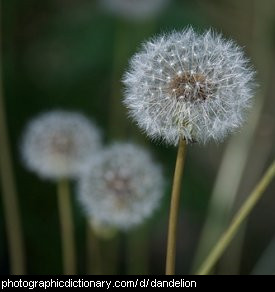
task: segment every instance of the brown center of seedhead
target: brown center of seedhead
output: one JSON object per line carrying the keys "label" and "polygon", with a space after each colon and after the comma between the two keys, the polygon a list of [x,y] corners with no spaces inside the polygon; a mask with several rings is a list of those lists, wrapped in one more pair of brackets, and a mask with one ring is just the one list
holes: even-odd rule
{"label": "brown center of seedhead", "polygon": [[212,95],[214,91],[214,87],[212,83],[208,81],[206,77],[203,74],[186,72],[181,74],[176,75],[170,82],[168,86],[168,92],[170,95],[175,97],[178,101],[183,100],[195,101],[199,100],[204,101]]}
{"label": "brown center of seedhead", "polygon": [[53,152],[65,155],[71,153],[73,146],[72,138],[66,135],[55,135],[52,139],[52,143],[51,141]]}
{"label": "brown center of seedhead", "polygon": [[129,194],[131,192],[130,183],[130,179],[128,178],[122,177],[116,174],[111,178],[110,179],[106,179],[106,183],[109,189],[111,189],[118,197],[122,197]]}

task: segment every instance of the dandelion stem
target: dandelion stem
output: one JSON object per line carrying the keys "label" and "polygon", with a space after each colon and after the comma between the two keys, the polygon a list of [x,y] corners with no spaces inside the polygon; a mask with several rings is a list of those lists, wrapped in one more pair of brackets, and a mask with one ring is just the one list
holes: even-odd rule
{"label": "dandelion stem", "polygon": [[[0,168],[2,188],[3,203],[4,207],[6,228],[9,251],[10,259],[10,274],[24,275],[25,271],[25,265],[24,244],[22,234],[19,211],[15,181],[13,170],[11,153],[10,152],[10,146],[8,136],[7,121],[5,113],[5,109],[2,80],[1,47],[0,50]],[[0,5],[0,13],[1,11],[1,3]]]}
{"label": "dandelion stem", "polygon": [[170,212],[168,231],[167,251],[166,264],[166,275],[175,275],[175,269],[176,247],[176,237],[177,225],[179,209],[181,186],[184,165],[186,150],[186,143],[184,139],[180,139],[179,143],[177,156],[175,169],[173,183],[171,199]]}
{"label": "dandelion stem", "polygon": [[70,200],[69,182],[65,179],[61,179],[58,183],[58,201],[60,217],[60,221],[61,237],[62,243],[63,265],[64,275],[71,275],[76,274],[76,258],[75,251],[74,230],[73,219],[72,208]]}
{"label": "dandelion stem", "polygon": [[238,212],[234,217],[230,225],[221,237],[199,269],[196,274],[201,275],[205,275],[209,273],[220,257],[228,246],[238,230],[240,226],[249,214],[263,194],[265,190],[274,177],[275,175],[275,160],[268,169],[260,181],[246,200]]}
{"label": "dandelion stem", "polygon": [[25,272],[25,262],[24,247],[21,227],[17,193],[13,171],[11,153],[10,153],[6,121],[3,105],[2,95],[0,91],[0,166],[1,174],[2,190],[3,202],[5,213],[5,219],[7,236],[10,256],[10,270],[11,274],[19,275],[19,274],[23,275]]}

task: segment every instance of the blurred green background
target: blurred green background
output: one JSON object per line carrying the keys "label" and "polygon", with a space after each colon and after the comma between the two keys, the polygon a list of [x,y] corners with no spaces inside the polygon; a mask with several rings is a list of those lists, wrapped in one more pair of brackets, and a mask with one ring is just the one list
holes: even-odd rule
{"label": "blurred green background", "polygon": [[[11,143],[27,259],[27,273],[32,274],[62,274],[61,249],[55,184],[47,181],[42,181],[35,175],[25,170],[20,159],[19,147],[22,132],[26,123],[38,113],[56,108],[80,111],[95,121],[102,130],[106,144],[116,140],[131,141],[146,145],[158,161],[162,163],[167,181],[167,188],[161,207],[149,221],[127,233],[122,233],[110,240],[99,240],[103,256],[102,273],[136,274],[141,273],[164,274],[170,186],[173,173],[176,149],[151,142],[134,125],[121,104],[122,92],[121,79],[129,59],[143,41],[157,33],[183,28],[188,24],[200,31],[212,27],[226,36],[234,39],[243,47],[257,71],[257,80],[259,86],[250,115],[244,128],[221,144],[191,145],[188,149],[183,185],[177,249],[177,274],[193,274],[195,262],[205,255],[197,255],[202,232],[211,212],[206,243],[215,242],[220,229],[224,227],[257,182],[274,157],[275,105],[274,96],[275,66],[275,0],[170,0],[161,12],[147,19],[137,20],[126,19],[107,11],[96,0],[24,0],[1,0],[1,33],[3,86],[9,134]],[[275,227],[275,186],[273,182],[243,228],[217,265],[215,274],[275,273]],[[78,263],[78,273],[86,274],[89,260],[86,248],[86,230],[85,219],[76,201],[74,207]],[[2,201],[0,203],[0,274],[9,274],[9,261]],[[214,191],[216,197],[210,199]]]}

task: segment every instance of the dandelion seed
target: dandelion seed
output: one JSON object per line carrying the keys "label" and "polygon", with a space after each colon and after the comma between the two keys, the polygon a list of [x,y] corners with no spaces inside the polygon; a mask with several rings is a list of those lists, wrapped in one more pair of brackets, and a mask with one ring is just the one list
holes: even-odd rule
{"label": "dandelion seed", "polygon": [[177,145],[180,138],[188,142],[192,141],[205,142],[211,139],[221,140],[229,133],[233,131],[243,123],[245,113],[249,106],[255,89],[254,77],[255,73],[248,64],[243,52],[233,41],[225,39],[220,35],[210,30],[201,35],[195,33],[192,28],[188,28],[183,31],[160,36],[153,39],[144,44],[142,49],[131,59],[129,71],[124,75],[125,93],[124,102],[133,118],[143,130],[145,130],[148,136],[154,139],[161,139],[167,143]]}
{"label": "dandelion seed", "polygon": [[233,41],[225,39],[220,35],[210,30],[201,35],[195,33],[191,27],[181,31],[157,37],[144,44],[142,50],[132,58],[129,70],[124,76],[125,92],[124,102],[133,118],[149,137],[156,139],[161,139],[168,144],[178,145],[178,150],[172,190],[168,232],[166,266],[166,274],[171,275],[175,274],[176,244],[176,231],[179,209],[179,204],[181,185],[187,142],[195,141],[206,143],[209,139],[222,140],[228,133],[232,132],[242,124],[245,113],[249,106],[255,88],[254,77],[255,73],[248,64],[243,52]]}
{"label": "dandelion seed", "polygon": [[64,274],[71,275],[76,273],[76,260],[74,236],[74,228],[71,204],[69,181],[68,179],[77,177],[83,170],[89,161],[89,157],[99,149],[100,143],[100,136],[99,132],[93,124],[81,114],[63,111],[52,111],[41,115],[31,121],[25,130],[23,137],[21,152],[26,167],[35,172],[41,177],[52,179],[57,181],[57,192],[60,222],[60,228],[63,258],[63,264]]}
{"label": "dandelion seed", "polygon": [[127,143],[128,144],[117,143],[108,148],[100,154],[90,167],[88,171],[80,177],[78,190],[80,203],[88,215],[93,221],[102,226],[108,226],[126,230],[133,226],[141,223],[145,218],[149,217],[159,204],[163,190],[163,179],[160,167],[153,162],[148,152],[138,146]]}
{"label": "dandelion seed", "polygon": [[88,158],[100,148],[100,135],[98,130],[90,121],[80,114],[71,112],[61,111],[52,111],[41,115],[29,123],[23,136],[22,147],[22,156],[26,167],[35,172],[41,177],[54,179],[69,178],[77,175],[82,169],[87,162]]}

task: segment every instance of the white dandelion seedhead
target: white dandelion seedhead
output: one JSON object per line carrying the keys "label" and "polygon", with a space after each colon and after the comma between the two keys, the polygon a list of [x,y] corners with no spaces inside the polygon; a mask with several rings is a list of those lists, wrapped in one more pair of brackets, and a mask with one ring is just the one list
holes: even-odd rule
{"label": "white dandelion seedhead", "polygon": [[145,218],[149,217],[159,204],[163,191],[163,179],[160,167],[153,162],[148,152],[138,146],[127,143],[125,144],[117,143],[104,150],[91,165],[88,171],[80,177],[78,189],[80,203],[84,208],[89,218],[98,224],[125,230],[142,222]]}
{"label": "white dandelion seedhead", "polygon": [[99,149],[101,140],[99,130],[86,118],[82,115],[78,113],[62,111],[54,111],[42,114],[29,123],[24,133],[21,150],[24,163],[31,170],[35,172],[40,176],[45,178],[58,179],[64,177],[73,177],[78,175],[91,156],[91,153],[95,153]]}
{"label": "white dandelion seedhead", "polygon": [[124,18],[132,20],[143,20],[151,17],[159,13],[165,6],[170,0],[100,0],[100,1],[106,9],[115,14]]}
{"label": "white dandelion seedhead", "polygon": [[124,75],[125,93],[124,102],[133,118],[144,131],[153,139],[163,139],[166,143],[176,145],[180,137],[188,141],[206,142],[210,139],[219,140],[223,139],[228,133],[233,131],[241,125],[255,88],[254,79],[255,74],[249,65],[242,50],[231,40],[226,40],[220,35],[210,30],[201,35],[197,34],[191,27],[179,32],[175,32],[157,37],[144,44],[141,50],[131,59],[129,71]]}

